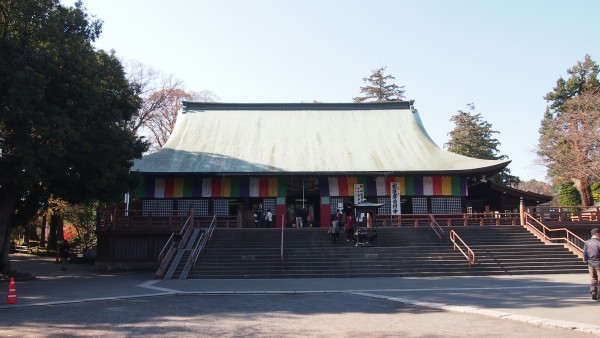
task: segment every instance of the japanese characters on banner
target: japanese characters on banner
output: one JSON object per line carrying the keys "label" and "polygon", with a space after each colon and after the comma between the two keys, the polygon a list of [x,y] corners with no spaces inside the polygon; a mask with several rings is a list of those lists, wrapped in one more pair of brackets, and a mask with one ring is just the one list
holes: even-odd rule
{"label": "japanese characters on banner", "polygon": [[364,185],[362,184],[354,184],[354,204],[358,204],[363,202],[365,198],[363,197],[365,196]]}
{"label": "japanese characters on banner", "polygon": [[401,204],[400,186],[399,182],[390,182],[390,186],[391,208],[391,213],[397,215],[401,214]]}

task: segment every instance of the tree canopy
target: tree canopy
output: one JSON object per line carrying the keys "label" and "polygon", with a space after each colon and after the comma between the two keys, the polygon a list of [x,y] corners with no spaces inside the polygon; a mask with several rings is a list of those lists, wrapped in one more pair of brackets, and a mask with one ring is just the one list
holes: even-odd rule
{"label": "tree canopy", "polygon": [[369,77],[363,78],[365,85],[360,88],[362,96],[352,98],[354,102],[366,102],[395,101],[402,101],[404,97],[404,86],[399,86],[394,83],[389,83],[391,80],[395,80],[395,77],[391,75],[385,75],[384,73],[387,67],[383,67],[372,71],[373,72]]}
{"label": "tree canopy", "polygon": [[128,189],[129,170],[135,157],[139,157],[148,146],[128,128],[129,121],[138,109],[140,102],[136,88],[127,81],[121,64],[114,54],[95,50],[91,44],[101,33],[101,21],[90,19],[80,1],[73,7],[65,7],[57,0],[0,0],[0,132],[0,251],[2,255],[0,262],[0,273],[9,270],[8,254],[12,216],[28,210],[22,206],[55,196],[69,202],[85,202],[97,199],[108,201],[116,199]]}
{"label": "tree canopy", "polygon": [[[493,160],[501,160],[509,158],[505,155],[500,155],[499,147],[501,143],[494,136],[498,131],[492,129],[492,125],[483,119],[480,113],[475,113],[475,107],[471,102],[467,107],[467,111],[459,110],[457,114],[451,117],[450,121],[454,122],[455,126],[453,130],[448,133],[450,139],[444,146],[447,150],[458,154],[475,158]],[[502,172],[494,176],[491,180],[506,185],[516,185],[521,181],[518,177],[510,175],[510,170],[506,167]]]}
{"label": "tree canopy", "polygon": [[552,91],[545,96],[548,106],[541,123],[537,153],[542,162],[548,169],[548,176],[557,184],[563,184],[568,181],[573,182],[579,191],[584,205],[590,205],[592,200],[589,190],[590,184],[600,179],[600,83],[598,79],[599,66],[587,54],[583,62],[579,62],[567,71],[570,76],[566,80],[561,77]]}

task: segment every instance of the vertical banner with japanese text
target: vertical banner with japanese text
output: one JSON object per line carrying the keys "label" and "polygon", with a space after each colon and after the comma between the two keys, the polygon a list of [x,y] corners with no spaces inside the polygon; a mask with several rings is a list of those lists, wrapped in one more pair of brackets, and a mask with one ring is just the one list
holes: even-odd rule
{"label": "vertical banner with japanese text", "polygon": [[390,188],[391,210],[391,214],[393,214],[397,215],[401,214],[401,204],[400,186],[399,182],[390,182]]}
{"label": "vertical banner with japanese text", "polygon": [[364,198],[364,188],[363,184],[354,184],[354,204],[358,204],[363,202]]}

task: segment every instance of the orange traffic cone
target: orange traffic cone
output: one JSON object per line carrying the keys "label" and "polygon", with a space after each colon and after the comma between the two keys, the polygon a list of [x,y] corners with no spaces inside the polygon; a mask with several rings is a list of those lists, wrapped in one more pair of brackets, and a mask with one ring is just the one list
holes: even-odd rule
{"label": "orange traffic cone", "polygon": [[16,288],[15,284],[14,277],[11,277],[10,281],[9,286],[7,297],[7,304],[16,304],[17,302]]}

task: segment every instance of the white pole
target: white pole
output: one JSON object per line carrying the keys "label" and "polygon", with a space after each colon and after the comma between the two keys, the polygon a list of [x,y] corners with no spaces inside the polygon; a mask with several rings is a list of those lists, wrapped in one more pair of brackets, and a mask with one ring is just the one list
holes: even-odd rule
{"label": "white pole", "polygon": [[303,178],[303,182],[302,197],[302,204],[304,210],[305,207],[305,187],[304,185],[305,183]]}

